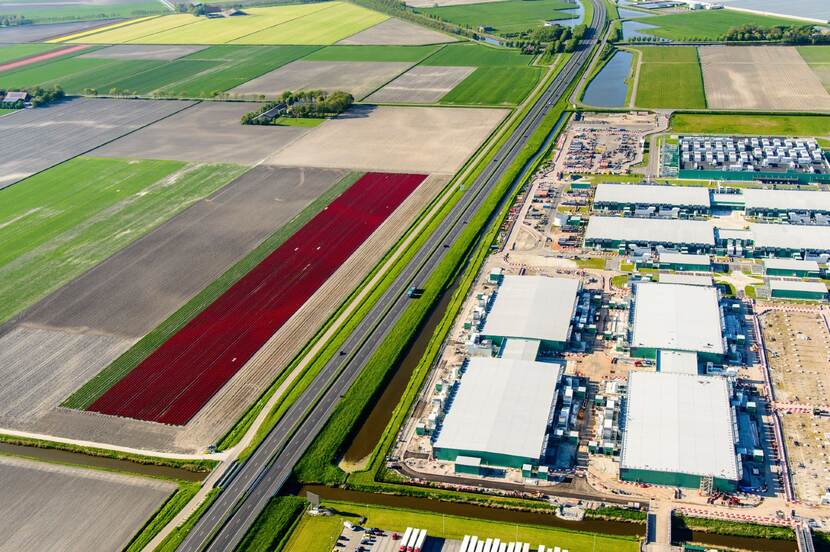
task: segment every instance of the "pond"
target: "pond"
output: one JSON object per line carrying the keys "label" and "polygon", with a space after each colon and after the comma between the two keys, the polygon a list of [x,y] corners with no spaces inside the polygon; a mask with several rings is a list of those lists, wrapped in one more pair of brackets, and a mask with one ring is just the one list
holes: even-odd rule
{"label": "pond", "polygon": [[627,85],[626,80],[630,72],[634,54],[624,51],[618,51],[613,57],[590,82],[582,99],[583,104],[600,107],[621,107],[625,105],[627,93]]}
{"label": "pond", "polygon": [[631,19],[647,17],[652,17],[657,15],[653,13],[630,9],[622,8],[617,8],[621,19]]}
{"label": "pond", "polygon": [[637,21],[624,20],[622,22],[623,40],[629,40],[636,38],[652,39],[655,37],[647,33],[640,32],[650,29],[658,28],[656,26]]}
{"label": "pond", "polygon": [[577,25],[584,23],[584,6],[581,1],[576,1],[574,7],[566,10],[559,10],[572,15],[572,19],[556,20],[552,21],[553,23],[572,28]]}

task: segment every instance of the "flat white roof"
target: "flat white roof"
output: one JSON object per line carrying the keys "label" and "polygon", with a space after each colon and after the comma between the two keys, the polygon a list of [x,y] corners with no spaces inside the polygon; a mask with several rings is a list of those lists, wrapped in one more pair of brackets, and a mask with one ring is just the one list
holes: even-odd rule
{"label": "flat white roof", "polygon": [[720,239],[725,240],[734,239],[747,241],[752,239],[752,233],[750,230],[742,229],[717,228],[717,232]]}
{"label": "flat white roof", "polygon": [[589,219],[585,234],[585,240],[601,240],[624,241],[647,243],[664,243],[714,245],[714,234],[712,225],[707,221],[678,220],[674,219],[652,219],[625,217],[607,217],[593,216]]}
{"label": "flat white roof", "polygon": [[743,191],[746,209],[755,209],[784,211],[788,210],[805,211],[830,211],[830,192],[816,191],[782,190],[756,189],[748,188]]}
{"label": "flat white roof", "polygon": [[815,293],[828,293],[828,288],[823,282],[808,282],[788,280],[769,280],[770,290],[801,291]]}
{"label": "flat white roof", "polygon": [[786,249],[799,250],[803,249],[819,251],[830,251],[830,226],[815,226],[780,224],[762,224],[752,224],[750,228],[756,248]]}
{"label": "flat white roof", "polygon": [[798,271],[812,271],[817,272],[821,269],[816,261],[801,260],[797,259],[786,259],[768,258],[763,260],[764,268],[769,269],[789,270]]}
{"label": "flat white roof", "polygon": [[659,471],[717,477],[733,481],[739,479],[728,384],[726,378],[672,373],[647,372],[630,372],[628,380],[628,395],[626,411],[626,423],[621,456],[621,468]]}
{"label": "flat white roof", "polygon": [[697,353],[682,351],[660,351],[658,359],[658,368],[659,372],[678,373],[693,375],[698,375],[698,364]]}
{"label": "flat white roof", "polygon": [[508,359],[528,360],[532,361],[536,360],[540,346],[540,341],[535,339],[529,340],[530,339],[509,338],[502,351],[501,357]]}
{"label": "flat white roof", "polygon": [[709,255],[699,254],[685,254],[670,252],[661,252],[659,255],[659,262],[662,263],[687,264],[702,265],[711,266],[711,261]]}
{"label": "flat white roof", "polygon": [[498,358],[473,357],[461,378],[456,395],[446,416],[434,447],[466,451],[469,455],[485,452],[536,459],[541,456],[549,415],[555,399],[562,368],[560,364]]}
{"label": "flat white roof", "polygon": [[647,282],[640,282],[635,285],[634,322],[631,347],[704,352],[724,355],[723,331],[716,288],[709,287]]}
{"label": "flat white roof", "polygon": [[708,188],[703,187],[683,186],[612,184],[598,184],[594,199],[595,203],[614,203],[636,205],[665,205],[681,207],[689,206],[709,208],[710,204],[710,196]]}
{"label": "flat white roof", "polygon": [[672,273],[658,273],[658,279],[659,283],[670,284],[694,285],[701,286],[713,286],[713,280],[712,276]]}
{"label": "flat white roof", "polygon": [[506,275],[499,286],[493,307],[487,317],[481,333],[488,336],[523,338],[563,342],[568,340],[571,320],[575,309],[580,282],[576,279],[539,276],[528,276]]}

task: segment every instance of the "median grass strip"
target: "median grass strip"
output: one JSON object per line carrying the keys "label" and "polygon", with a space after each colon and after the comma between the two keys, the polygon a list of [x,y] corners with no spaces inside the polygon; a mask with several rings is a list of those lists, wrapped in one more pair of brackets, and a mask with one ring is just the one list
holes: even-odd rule
{"label": "median grass strip", "polygon": [[69,397],[62,405],[69,408],[85,409],[140,363],[148,356],[258,264],[360,177],[360,173],[350,173],[334,186],[310,204],[290,222],[282,227],[172,315],[159,326],[148,334],[111,364]]}
{"label": "median grass strip", "polygon": [[193,513],[189,516],[185,522],[178,526],[168,534],[155,550],[154,552],[175,552],[181,543],[202,515],[212,504],[218,496],[221,489],[214,487],[207,495],[205,499]]}
{"label": "median grass strip", "polygon": [[292,496],[278,496],[272,498],[266,507],[258,517],[236,550],[242,552],[270,552],[282,550],[284,544],[303,511],[307,503],[304,499]]}
{"label": "median grass strip", "polygon": [[175,493],[168,498],[168,499],[133,538],[125,549],[125,552],[139,552],[145,548],[149,543],[184,507],[196,494],[200,490],[200,485],[195,483],[181,484]]}

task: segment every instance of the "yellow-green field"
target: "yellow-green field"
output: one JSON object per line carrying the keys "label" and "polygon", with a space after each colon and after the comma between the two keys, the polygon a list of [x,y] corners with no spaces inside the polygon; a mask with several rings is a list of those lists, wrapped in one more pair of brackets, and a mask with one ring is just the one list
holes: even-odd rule
{"label": "yellow-green field", "polygon": [[320,3],[244,9],[246,15],[212,18],[198,17],[188,14],[179,14],[140,20],[128,25],[119,24],[109,27],[105,27],[94,33],[64,37],[61,41],[97,44],[266,44],[270,45],[293,44],[332,44],[385,20],[389,16],[351,4],[339,2]]}

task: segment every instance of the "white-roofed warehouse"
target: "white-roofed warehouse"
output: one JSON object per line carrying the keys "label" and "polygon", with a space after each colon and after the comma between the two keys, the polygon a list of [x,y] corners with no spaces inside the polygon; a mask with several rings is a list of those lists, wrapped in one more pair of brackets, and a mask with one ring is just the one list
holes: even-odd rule
{"label": "white-roofed warehouse", "polygon": [[571,325],[581,283],[578,279],[531,276],[505,275],[498,289],[493,307],[487,317],[481,333],[498,345],[502,344],[505,338],[531,339],[540,341],[542,350],[562,350],[570,339]]}
{"label": "white-roofed warehouse", "polygon": [[460,379],[458,389],[433,445],[433,454],[439,460],[453,461],[459,456],[481,458],[481,464],[519,468],[526,464],[538,464],[544,452],[549,417],[555,406],[562,369],[560,364],[498,358],[474,357]]}
{"label": "white-roofed warehouse", "polygon": [[714,489],[727,491],[734,490],[741,473],[740,461],[735,448],[734,418],[730,403],[731,391],[728,381],[721,377],[658,372],[630,372],[628,380],[625,425],[620,465],[620,476],[622,480],[699,489],[701,479],[712,477]]}
{"label": "white-roofed warehouse", "polygon": [[705,360],[720,360],[725,353],[723,326],[717,290],[712,287],[644,282],[634,285],[633,321],[631,339],[631,355],[655,359],[659,350],[668,350],[696,352]]}
{"label": "white-roofed warehouse", "polygon": [[681,186],[634,185],[628,184],[598,184],[594,198],[594,208],[620,209],[627,206],[636,207],[675,207],[692,209],[698,211],[708,211],[710,207],[710,194],[709,189],[704,187]]}
{"label": "white-roofed warehouse", "polygon": [[830,226],[777,224],[758,224],[750,224],[754,247],[757,254],[772,254],[778,256],[789,257],[794,252],[830,253]]}
{"label": "white-roofed warehouse", "polygon": [[830,213],[830,192],[818,191],[780,190],[758,189],[747,188],[743,190],[746,211],[748,215],[759,215],[793,211],[797,212]]}
{"label": "white-roofed warehouse", "polygon": [[707,221],[622,217],[605,217],[593,216],[589,219],[585,234],[585,247],[599,247],[609,249],[616,249],[623,244],[680,247],[685,246],[693,250],[709,251],[715,244],[713,226]]}

